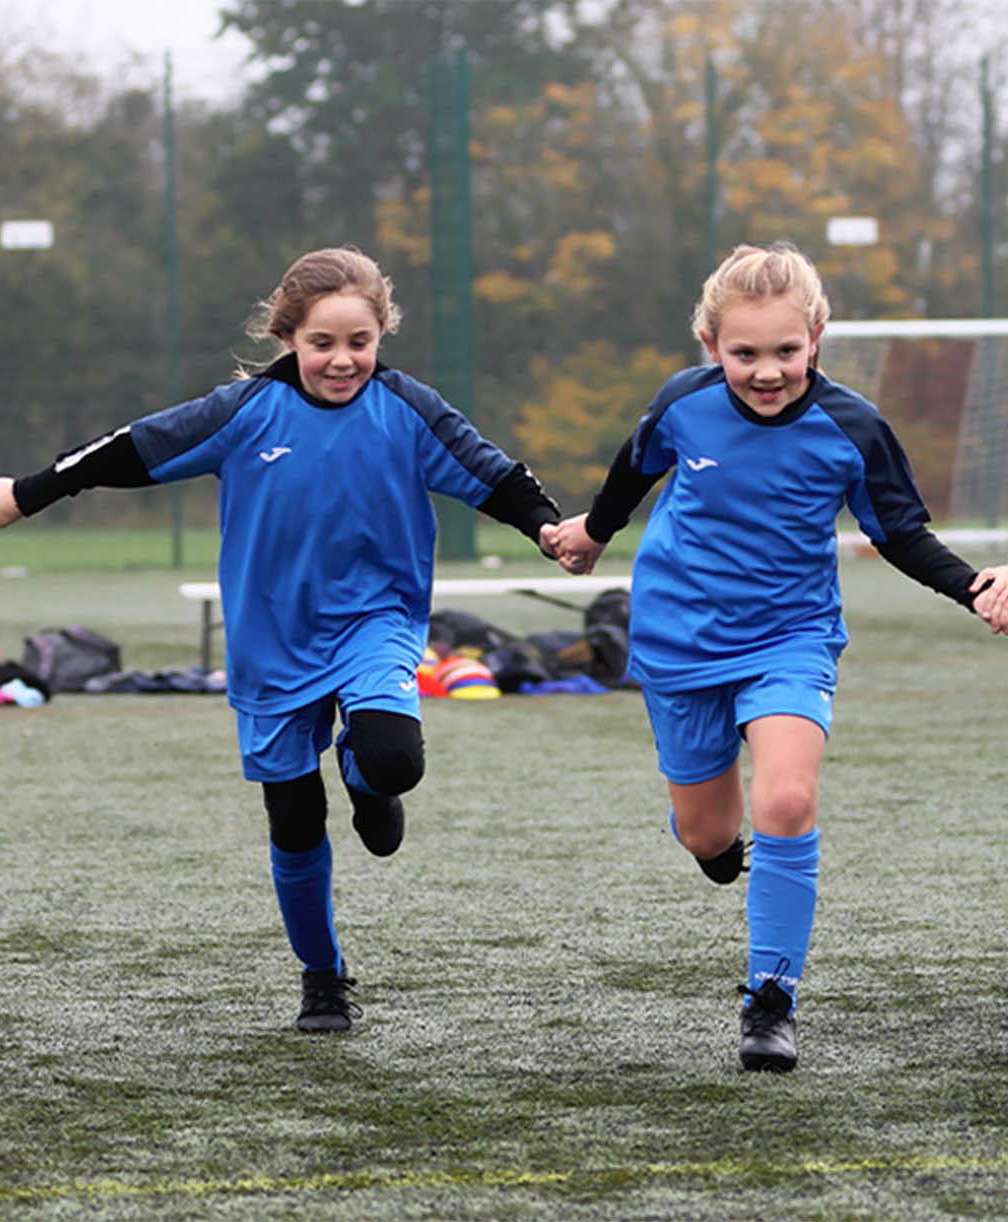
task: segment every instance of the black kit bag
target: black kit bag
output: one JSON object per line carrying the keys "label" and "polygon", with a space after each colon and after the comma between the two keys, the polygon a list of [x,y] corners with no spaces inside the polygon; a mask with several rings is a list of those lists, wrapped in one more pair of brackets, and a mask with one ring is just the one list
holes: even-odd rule
{"label": "black kit bag", "polygon": [[598,681],[612,687],[637,686],[625,676],[629,658],[630,595],[628,589],[614,588],[602,592],[585,610],[585,636],[591,650],[592,660],[587,669],[589,674]]}
{"label": "black kit bag", "polygon": [[441,653],[459,650],[474,650],[480,653],[498,648],[515,640],[514,636],[471,613],[452,609],[434,611],[430,616],[428,639],[431,646]]}
{"label": "black kit bag", "polygon": [[88,679],[122,669],[120,647],[109,639],[83,626],[72,625],[57,629],[45,629],[25,638],[22,666],[40,677],[52,692],[82,692]]}

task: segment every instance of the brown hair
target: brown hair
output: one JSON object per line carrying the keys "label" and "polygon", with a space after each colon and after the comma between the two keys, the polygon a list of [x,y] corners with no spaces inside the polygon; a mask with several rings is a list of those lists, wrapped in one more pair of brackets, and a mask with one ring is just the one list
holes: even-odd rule
{"label": "brown hair", "polygon": [[316,300],[331,293],[352,293],[361,296],[372,308],[382,334],[396,332],[401,319],[401,311],[393,299],[393,285],[374,261],[354,247],[344,246],[314,250],[302,255],[286,271],[268,298],[261,302],[246,328],[247,335],[256,340],[277,339],[286,347]]}
{"label": "brown hair", "polygon": [[824,324],[830,316],[830,307],[817,271],[811,260],[789,242],[776,242],[766,247],[747,245],[737,246],[706,280],[692,316],[692,332],[702,343],[701,334],[716,338],[726,307],[735,299],[754,300],[785,296],[793,297],[806,319],[809,330]]}

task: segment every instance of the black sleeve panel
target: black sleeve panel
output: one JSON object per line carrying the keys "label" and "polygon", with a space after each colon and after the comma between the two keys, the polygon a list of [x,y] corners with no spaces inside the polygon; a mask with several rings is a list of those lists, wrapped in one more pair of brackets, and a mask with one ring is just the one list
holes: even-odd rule
{"label": "black sleeve panel", "polygon": [[15,479],[12,494],[23,515],[31,517],[63,497],[76,495],[82,490],[97,487],[142,487],[154,483],[139,455],[127,427],[100,437],[58,457],[52,465],[34,474]]}
{"label": "black sleeve panel", "polygon": [[561,515],[558,505],[544,491],[538,480],[523,463],[517,462],[497,484],[489,496],[477,507],[484,513],[498,521],[515,527],[538,545],[540,528],[545,524],[559,522]]}
{"label": "black sleeve panel", "polygon": [[602,488],[595,497],[585,523],[586,532],[598,543],[607,543],[617,531],[626,526],[632,514],[651,488],[664,476],[664,472],[646,476],[633,466],[633,438],[626,441],[617,454],[610,468]]}
{"label": "black sleeve panel", "polygon": [[906,575],[961,604],[972,612],[976,593],[971,593],[969,588],[978,573],[968,563],[953,552],[924,526],[916,531],[892,537],[885,544],[876,544],[877,550],[890,563]]}
{"label": "black sleeve panel", "polygon": [[860,454],[864,465],[863,480],[859,489],[852,489],[848,496],[848,504],[865,533],[874,541],[882,536],[888,540],[911,537],[931,519],[915,482],[909,461],[891,427],[874,405],[848,388],[832,383],[821,374],[817,374],[814,388],[818,405],[834,422]]}

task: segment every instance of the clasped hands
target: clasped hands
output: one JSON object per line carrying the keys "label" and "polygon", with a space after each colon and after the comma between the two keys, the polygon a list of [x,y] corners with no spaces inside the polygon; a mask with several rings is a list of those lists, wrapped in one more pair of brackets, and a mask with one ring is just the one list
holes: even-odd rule
{"label": "clasped hands", "polygon": [[585,528],[586,513],[563,520],[556,524],[545,524],[540,530],[540,546],[545,553],[553,558],[569,573],[579,575],[589,575],[607,545],[593,540]]}

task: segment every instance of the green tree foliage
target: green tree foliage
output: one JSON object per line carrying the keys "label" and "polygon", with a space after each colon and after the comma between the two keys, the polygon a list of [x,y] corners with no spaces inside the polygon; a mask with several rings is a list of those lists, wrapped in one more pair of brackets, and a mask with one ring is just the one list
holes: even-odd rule
{"label": "green tree foliage", "polygon": [[5,330],[0,369],[6,397],[0,436],[6,460],[16,469],[39,462],[56,450],[104,429],[129,388],[132,415],[151,407],[150,362],[159,359],[147,251],[158,244],[158,214],[147,185],[156,117],[149,97],[133,91],[109,97],[96,81],[53,55],[31,55],[9,64],[0,79],[0,156],[5,164],[5,217],[38,217],[52,221],[57,239],[50,250],[3,252],[0,258],[0,291],[4,305]]}
{"label": "green tree foliage", "polygon": [[[177,210],[182,298],[182,394],[193,395],[228,377],[238,358],[263,358],[242,335],[243,320],[292,259],[312,246],[349,241],[375,253],[396,283],[406,324],[386,345],[385,359],[430,378],[429,75],[436,51],[464,46],[470,56],[478,424],[503,445],[523,449],[571,495],[581,495],[622,436],[669,372],[697,358],[688,318],[710,263],[708,237],[714,219],[719,257],[737,242],[791,237],[820,263],[837,315],[969,314],[978,311],[978,45],[955,0],[810,0],[801,8],[781,0],[491,0],[222,0],[222,22],[250,38],[255,69],[242,98],[227,107],[179,106],[176,113]],[[0,362],[6,393],[0,435],[6,469],[28,469],[69,445],[165,403],[162,104],[160,82],[128,91],[47,50],[0,50],[0,152],[5,168],[1,218],[48,216],[58,232],[52,251],[0,254],[6,340]],[[871,250],[827,245],[826,220],[845,212],[877,216],[882,240]],[[999,0],[968,0],[993,48],[1007,41],[1008,16]],[[709,215],[709,137],[717,151],[718,209]],[[1004,62],[991,53],[995,95],[1008,95]],[[997,131],[994,170],[1002,188],[1007,135]],[[717,74],[714,106],[704,104],[708,67]],[[996,230],[1005,235],[1004,190],[999,188]]]}
{"label": "green tree foliage", "polygon": [[248,114],[265,129],[285,133],[298,153],[305,197],[332,240],[350,241],[371,250],[375,241],[375,204],[391,187],[416,188],[424,179],[428,116],[428,72],[436,53],[448,45],[464,45],[477,65],[477,91],[500,99],[523,93],[565,71],[546,36],[544,6],[534,0],[497,0],[490,4],[443,3],[438,0],[364,0],[355,4],[342,0],[236,0],[222,11],[223,26],[238,30],[249,39],[266,72],[250,89],[245,104]]}

